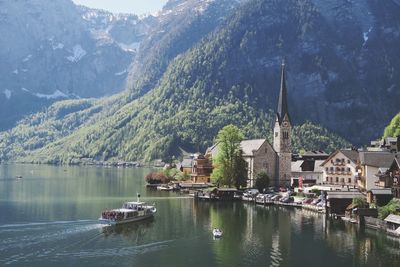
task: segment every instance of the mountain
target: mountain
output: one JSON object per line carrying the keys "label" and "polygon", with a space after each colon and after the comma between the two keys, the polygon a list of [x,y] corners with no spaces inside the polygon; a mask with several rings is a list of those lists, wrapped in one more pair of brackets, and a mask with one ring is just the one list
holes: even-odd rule
{"label": "mountain", "polygon": [[[69,163],[88,158],[99,160],[134,160],[178,156],[181,150],[202,151],[209,145],[219,129],[230,122],[241,127],[248,138],[270,137],[272,123],[278,95],[279,70],[282,59],[286,57],[289,110],[293,122],[298,125],[294,130],[294,145],[296,149],[332,149],[350,145],[344,140],[331,132],[337,132],[355,144],[363,144],[379,135],[388,120],[398,112],[399,88],[399,60],[397,56],[400,34],[400,6],[398,1],[356,1],[340,0],[328,3],[321,0],[286,1],[268,0],[250,0],[233,6],[231,15],[218,18],[217,22],[190,40],[191,29],[185,29],[184,18],[170,11],[167,25],[177,25],[164,32],[158,31],[152,33],[153,43],[145,44],[149,39],[143,40],[140,50],[148,52],[136,57],[143,63],[141,68],[133,61],[127,84],[129,90],[116,96],[86,103],[62,102],[50,108],[51,112],[41,112],[27,118],[11,131],[1,134],[2,158],[34,162]],[[191,16],[192,21],[200,20],[209,9],[223,1],[204,1],[205,10],[201,10],[198,17]],[[57,110],[63,110],[71,105],[77,105],[76,110],[72,109],[60,116]],[[171,7],[179,8],[183,1],[170,1]],[[35,134],[39,130],[44,132],[40,135]]]}
{"label": "mountain", "polygon": [[[7,129],[13,126],[15,122],[30,112],[39,110],[58,99],[97,97],[108,95],[121,91],[124,87],[129,67],[136,53],[137,45],[151,26],[132,15],[116,15],[98,10],[94,10],[76,6],[69,0],[57,0],[53,1],[37,0],[29,0],[7,1],[1,0],[0,5],[0,59],[1,63],[0,70],[0,129]],[[129,31],[137,31],[137,35],[126,33]]]}
{"label": "mountain", "polygon": [[127,83],[127,89],[131,91],[131,99],[139,97],[143,95],[155,87],[170,63],[175,57],[191,48],[203,38],[217,27],[231,11],[248,0],[170,0],[156,17],[158,23],[153,29],[146,39],[141,43],[140,50],[131,67]]}

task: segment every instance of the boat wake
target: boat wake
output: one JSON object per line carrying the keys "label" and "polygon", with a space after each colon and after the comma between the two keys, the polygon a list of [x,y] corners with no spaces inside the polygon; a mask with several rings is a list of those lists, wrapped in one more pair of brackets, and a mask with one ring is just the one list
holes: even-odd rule
{"label": "boat wake", "polygon": [[[96,220],[81,220],[75,221],[37,222],[17,224],[0,225],[0,266],[7,265],[24,265],[34,263],[38,264],[52,262],[56,265],[70,265],[78,259],[86,261],[96,258],[106,257],[111,258],[115,256],[133,256],[161,250],[174,240],[171,240],[141,244],[141,234],[145,229],[142,224],[138,225],[137,229],[129,226],[120,228],[115,227],[108,231]],[[120,235],[118,231],[119,229],[123,232]],[[127,231],[126,235],[123,231]]]}
{"label": "boat wake", "polygon": [[43,226],[61,224],[66,224],[85,223],[93,223],[98,221],[96,220],[77,220],[73,221],[61,221],[41,222],[35,222],[16,224],[10,224],[0,225],[0,234],[3,228],[4,228],[8,229],[24,227],[39,226]]}

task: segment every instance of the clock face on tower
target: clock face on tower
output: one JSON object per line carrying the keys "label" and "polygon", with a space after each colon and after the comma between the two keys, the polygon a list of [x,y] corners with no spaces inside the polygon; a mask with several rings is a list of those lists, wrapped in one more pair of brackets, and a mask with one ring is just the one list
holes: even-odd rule
{"label": "clock face on tower", "polygon": [[284,123],[283,121],[283,126],[287,127],[288,125],[289,124],[285,121]]}

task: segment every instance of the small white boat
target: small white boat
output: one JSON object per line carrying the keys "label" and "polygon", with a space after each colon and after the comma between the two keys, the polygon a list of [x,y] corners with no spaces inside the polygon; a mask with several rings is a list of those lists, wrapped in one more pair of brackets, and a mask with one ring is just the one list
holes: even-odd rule
{"label": "small white boat", "polygon": [[133,222],[146,219],[154,216],[157,210],[154,205],[148,205],[144,202],[140,202],[138,197],[138,202],[125,202],[122,207],[123,208],[103,211],[99,220],[102,224],[114,225]]}
{"label": "small white boat", "polygon": [[222,237],[222,232],[223,234],[222,230],[218,229],[219,228],[214,228],[213,230],[213,234],[214,238],[218,238]]}
{"label": "small white boat", "polygon": [[162,191],[169,191],[173,190],[173,187],[172,187],[168,185],[159,185],[161,186],[157,186],[157,190]]}

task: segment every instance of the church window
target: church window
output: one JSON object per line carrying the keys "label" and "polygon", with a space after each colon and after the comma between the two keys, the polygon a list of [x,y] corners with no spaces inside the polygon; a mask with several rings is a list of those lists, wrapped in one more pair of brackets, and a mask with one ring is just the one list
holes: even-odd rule
{"label": "church window", "polygon": [[284,139],[288,139],[289,138],[288,133],[289,132],[283,132],[283,137]]}
{"label": "church window", "polygon": [[264,162],[263,163],[263,167],[266,169],[268,169],[268,162],[266,161]]}

